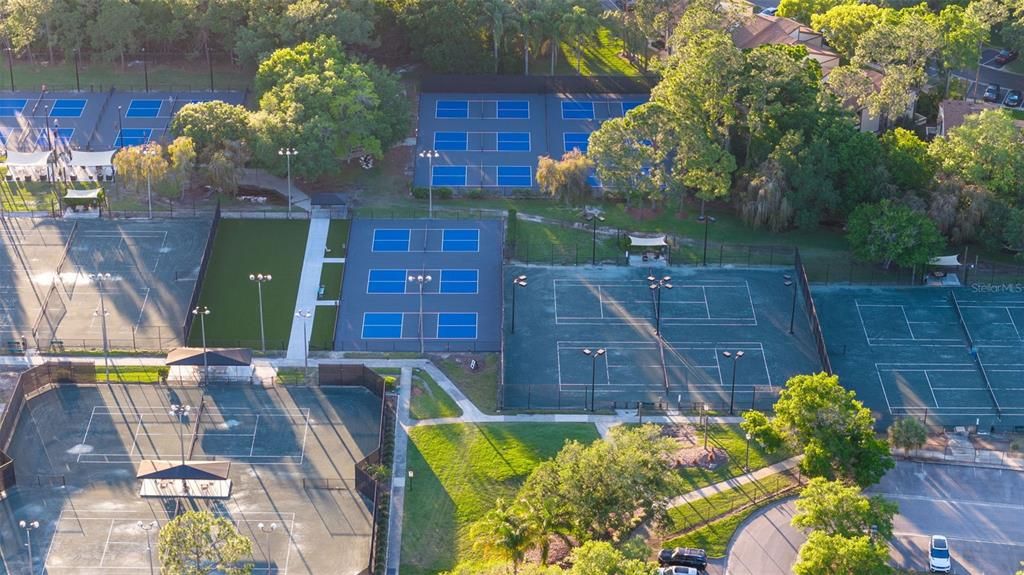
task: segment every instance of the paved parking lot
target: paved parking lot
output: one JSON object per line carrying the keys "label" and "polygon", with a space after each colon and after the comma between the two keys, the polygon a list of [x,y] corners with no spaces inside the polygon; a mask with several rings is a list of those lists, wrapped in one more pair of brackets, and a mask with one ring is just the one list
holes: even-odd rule
{"label": "paved parking lot", "polygon": [[[869,491],[885,496],[899,504],[900,512],[895,521],[891,554],[894,564],[898,567],[923,571],[927,569],[927,549],[929,536],[934,533],[946,535],[949,539],[956,575],[1005,575],[1017,572],[1019,561],[1024,560],[1024,523],[1020,520],[1023,511],[1024,473],[1008,471],[921,463],[899,462],[896,468]],[[753,517],[741,529],[732,543],[724,572],[730,575],[781,575],[790,573],[805,535],[788,525],[793,513],[793,499],[773,506]]]}

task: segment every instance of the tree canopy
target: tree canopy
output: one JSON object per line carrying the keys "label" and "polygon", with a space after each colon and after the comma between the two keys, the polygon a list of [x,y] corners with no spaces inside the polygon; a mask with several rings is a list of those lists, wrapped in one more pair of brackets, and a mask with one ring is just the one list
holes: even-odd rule
{"label": "tree canopy", "polygon": [[927,264],[946,244],[935,223],[925,214],[916,211],[905,205],[889,200],[883,200],[874,204],[863,204],[852,212],[848,224],[848,238],[855,257],[864,261],[881,263],[886,267],[894,263],[903,267]]}
{"label": "tree canopy", "polygon": [[252,572],[252,540],[239,534],[234,524],[225,517],[215,515],[207,511],[189,511],[176,517],[163,526],[159,532],[158,552],[161,569],[165,572],[183,575],[209,575],[213,573],[222,573],[226,575],[247,575]]}
{"label": "tree canopy", "polygon": [[792,519],[793,526],[805,529],[811,529],[833,535],[852,537],[874,533],[877,537],[887,540],[892,537],[893,518],[898,509],[896,505],[879,496],[868,497],[863,495],[859,487],[848,485],[840,481],[829,481],[821,477],[811,479],[802,490],[796,502],[796,513]]}
{"label": "tree canopy", "polygon": [[795,575],[829,575],[840,573],[851,575],[890,575],[894,570],[888,565],[889,553],[887,545],[873,543],[868,535],[864,535],[851,538],[814,531],[800,549],[798,561],[793,567]]}

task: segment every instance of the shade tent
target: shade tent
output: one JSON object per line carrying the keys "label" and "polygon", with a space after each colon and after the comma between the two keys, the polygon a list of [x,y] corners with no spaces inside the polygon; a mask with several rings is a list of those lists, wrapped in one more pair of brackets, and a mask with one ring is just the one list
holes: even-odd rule
{"label": "shade tent", "polygon": [[202,366],[207,365],[211,367],[238,367],[249,366],[252,361],[252,351],[245,348],[206,348],[206,359],[204,363],[204,350],[200,348],[193,348],[183,347],[172,350],[167,356],[165,362],[166,366]]}
{"label": "shade tent", "polygon": [[112,160],[117,150],[99,151],[85,151],[75,150],[71,152],[71,158],[65,162],[66,166],[87,168],[92,167],[104,167],[113,165]]}
{"label": "shade tent", "polygon": [[959,267],[962,265],[959,261],[959,255],[951,255],[947,256],[941,256],[933,258],[929,261],[929,265],[943,267]]}
{"label": "shade tent", "polygon": [[98,188],[96,189],[68,189],[65,195],[65,199],[79,199],[83,200],[94,199],[99,199],[102,189]]}
{"label": "shade tent", "polygon": [[224,480],[229,478],[230,462],[222,461],[188,461],[184,463],[173,461],[151,460],[142,460],[137,473],[137,479],[190,480],[204,480],[211,481]]}
{"label": "shade tent", "polygon": [[664,235],[652,237],[643,237],[630,235],[629,237],[631,246],[636,247],[663,247],[667,246],[666,238]]}
{"label": "shade tent", "polygon": [[20,152],[9,149],[7,151],[7,158],[4,164],[9,167],[46,168],[51,151],[29,152]]}

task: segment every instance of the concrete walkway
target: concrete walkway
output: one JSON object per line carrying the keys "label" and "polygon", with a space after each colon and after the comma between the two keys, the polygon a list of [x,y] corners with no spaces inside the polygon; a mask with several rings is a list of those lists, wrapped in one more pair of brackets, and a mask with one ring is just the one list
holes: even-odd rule
{"label": "concrete walkway", "polygon": [[669,501],[668,506],[670,508],[703,499],[728,490],[734,489],[739,486],[759,481],[767,477],[796,467],[803,456],[795,456],[790,458],[746,474],[728,479],[678,496]]}
{"label": "concrete walkway", "polygon": [[[311,218],[294,313],[297,314],[301,311],[315,313],[318,297],[330,221],[328,218]],[[296,315],[293,319],[286,358],[294,360],[302,360],[307,352],[312,325],[313,318],[305,319]]]}
{"label": "concrete walkway", "polygon": [[399,573],[403,522],[404,518],[404,503],[407,462],[409,407],[410,407],[412,383],[412,369],[408,367],[401,368],[398,406],[396,416],[395,442],[393,454],[392,477],[386,560],[386,573],[390,575]]}
{"label": "concrete walkway", "polygon": [[[289,194],[287,180],[269,173],[261,169],[245,168],[238,184],[274,190],[287,200]],[[293,178],[291,185],[291,201],[293,208],[311,212],[311,202],[309,196],[297,187]]]}

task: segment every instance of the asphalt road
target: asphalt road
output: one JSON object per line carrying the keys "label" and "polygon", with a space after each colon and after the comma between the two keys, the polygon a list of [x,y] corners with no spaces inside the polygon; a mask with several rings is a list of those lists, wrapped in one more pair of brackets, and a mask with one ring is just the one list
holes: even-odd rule
{"label": "asphalt road", "polygon": [[[992,83],[999,84],[1001,88],[1000,104],[1009,89],[1016,89],[1024,91],[1024,75],[1017,74],[1003,70],[1001,66],[994,63],[994,59],[999,50],[989,48],[982,51],[980,71],[970,70],[959,71],[956,75],[971,82],[968,93],[975,97],[980,99],[987,86]],[[974,81],[977,76],[979,82],[974,86]]]}
{"label": "asphalt road", "polygon": [[[1024,552],[1024,473],[933,464],[899,462],[896,468],[869,491],[888,497],[900,505],[900,513],[895,519],[891,555],[895,566],[923,571],[927,569],[927,548],[931,534],[945,534],[949,540],[955,573],[961,575],[1006,575],[1015,573]],[[794,511],[792,499],[770,507],[749,520],[738,533],[731,547],[724,572],[730,575],[788,575],[806,536],[788,524]]]}

